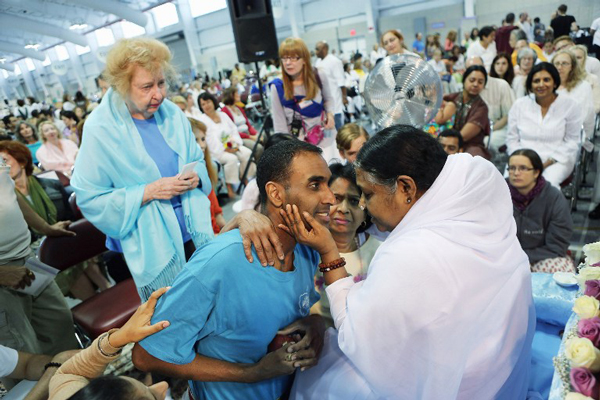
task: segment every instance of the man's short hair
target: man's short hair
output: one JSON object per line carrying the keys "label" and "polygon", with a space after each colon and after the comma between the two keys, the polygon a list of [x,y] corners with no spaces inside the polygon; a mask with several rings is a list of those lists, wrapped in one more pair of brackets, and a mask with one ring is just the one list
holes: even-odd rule
{"label": "man's short hair", "polygon": [[506,23],[511,24],[513,24],[515,20],[515,14],[513,13],[508,13],[505,19]]}
{"label": "man's short hair", "polygon": [[495,28],[491,26],[484,26],[479,30],[479,34],[478,35],[480,39],[483,39],[485,37],[487,37],[495,31]]}
{"label": "man's short hair", "polygon": [[567,5],[563,4],[562,4],[558,7],[558,11],[560,11],[562,13],[566,13],[567,11]]}
{"label": "man's short hair", "polygon": [[321,154],[323,150],[318,147],[300,140],[284,140],[266,149],[261,156],[257,166],[257,171],[256,178],[259,191],[259,197],[262,208],[264,211],[267,200],[266,184],[271,181],[281,184],[287,189],[289,177],[292,171],[291,166],[295,157],[302,153],[309,152],[307,153]]}
{"label": "man's short hair", "polygon": [[457,138],[458,140],[458,145],[459,149],[464,147],[464,141],[460,131],[459,131],[455,129],[449,129],[442,131],[438,136],[438,140],[442,137],[453,138]]}

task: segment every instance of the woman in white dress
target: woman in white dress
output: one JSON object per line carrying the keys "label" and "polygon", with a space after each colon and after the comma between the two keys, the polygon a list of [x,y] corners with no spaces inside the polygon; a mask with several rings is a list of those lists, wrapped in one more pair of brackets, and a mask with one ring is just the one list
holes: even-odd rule
{"label": "woman in white dress", "polygon": [[561,83],[557,93],[570,98],[576,102],[582,111],[584,119],[583,121],[584,129],[587,137],[591,138],[594,128],[595,117],[594,106],[594,102],[591,84],[585,80],[584,75],[585,73],[578,61],[575,53],[570,50],[560,50],[554,56],[552,62],[559,72]]}
{"label": "woman in white dress", "polygon": [[509,113],[507,138],[506,142],[508,155],[519,149],[528,148],[534,150],[542,159],[544,168],[543,177],[555,187],[560,188],[560,184],[572,173],[578,154],[580,143],[580,135],[583,119],[580,106],[566,95],[557,93],[561,80],[558,70],[551,63],[543,62],[533,67],[529,74],[526,83],[526,88],[529,95],[516,100]]}
{"label": "woman in white dress", "polygon": [[[378,249],[369,267],[367,279],[356,283],[343,267],[325,267],[324,277],[336,330],[327,330],[322,355],[315,367],[297,373],[290,399],[497,399],[504,400],[525,399],[528,390],[531,345],[535,328],[535,313],[532,300],[529,262],[517,239],[510,194],[501,174],[486,160],[466,154],[447,156],[434,138],[410,126],[397,125],[379,132],[364,145],[356,162],[357,182],[362,191],[366,207],[378,228],[392,232]],[[303,220],[296,210],[293,216],[287,215],[286,225],[298,241],[335,252],[329,230],[305,213]],[[313,228],[306,230],[304,220]]]}
{"label": "woman in white dress", "polygon": [[[236,126],[230,118],[224,113],[218,110],[218,103],[215,97],[208,92],[204,92],[199,97],[199,104],[203,114],[199,120],[207,126],[206,139],[211,156],[216,160],[223,165],[224,169],[229,197],[234,198],[235,194],[233,186],[240,183],[240,179],[249,161],[252,152],[249,148],[245,147]],[[248,178],[255,176],[255,167],[253,163],[249,170]]]}

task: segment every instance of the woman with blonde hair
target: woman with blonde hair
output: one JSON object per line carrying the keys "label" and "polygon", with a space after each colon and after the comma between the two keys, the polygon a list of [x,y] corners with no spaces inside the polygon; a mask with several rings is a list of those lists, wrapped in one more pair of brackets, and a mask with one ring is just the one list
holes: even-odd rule
{"label": "woman with blonde hair", "polygon": [[40,135],[42,139],[42,145],[36,153],[36,157],[39,161],[45,170],[56,170],[70,176],[78,153],[78,146],[72,141],[64,138],[54,123],[49,121],[45,121],[39,124]]}
{"label": "woman with blonde hair", "polygon": [[583,113],[584,120],[583,125],[586,135],[589,139],[593,135],[595,118],[593,94],[591,85],[585,79],[585,72],[579,63],[575,54],[570,50],[560,50],[555,55],[552,61],[559,73],[561,81],[557,93],[563,96],[568,97],[575,101]]}
{"label": "woman with blonde hair", "polygon": [[347,123],[337,132],[336,141],[337,148],[342,159],[349,163],[353,163],[355,161],[359,151],[369,138],[369,135],[363,127],[355,123]]}
{"label": "woman with blonde hair", "polygon": [[587,47],[584,45],[576,45],[570,48],[570,49],[575,55],[577,59],[583,73],[584,79],[591,85],[594,102],[594,111],[596,114],[600,113],[600,80],[597,76],[592,73],[589,73],[586,68],[588,55],[587,52]]}
{"label": "woman with blonde hair", "polygon": [[298,38],[287,38],[280,45],[279,54],[283,68],[281,79],[277,78],[272,81],[271,85],[272,113],[275,133],[291,133],[298,138],[319,146],[324,150],[324,156],[327,160],[335,157],[335,149],[333,135],[322,132],[334,129],[333,100],[330,93],[326,75],[318,71],[312,67],[310,53],[304,41]]}
{"label": "woman with blonde hair", "polygon": [[77,203],[85,217],[108,237],[107,248],[123,253],[141,298],[144,302],[154,290],[169,285],[195,250],[214,236],[211,225],[209,194],[212,187],[201,150],[197,145],[189,122],[179,108],[166,98],[168,78],[174,76],[170,49],[163,43],[153,38],[135,38],[119,40],[108,53],[104,77],[111,86],[94,112],[86,119],[85,136],[71,184],[77,195]]}

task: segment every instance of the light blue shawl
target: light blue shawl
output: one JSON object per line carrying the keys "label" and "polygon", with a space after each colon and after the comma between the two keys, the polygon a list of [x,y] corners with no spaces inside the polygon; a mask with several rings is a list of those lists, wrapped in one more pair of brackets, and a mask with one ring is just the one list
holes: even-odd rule
{"label": "light blue shawl", "polygon": [[[86,120],[84,138],[76,160],[74,173],[71,182],[77,196],[77,203],[86,218],[100,230],[110,237],[120,240],[125,258],[143,302],[153,291],[161,287],[170,285],[185,263],[183,240],[176,215],[169,200],[155,200],[142,205],[145,185],[162,178],[158,168],[146,149],[123,98],[110,88],[101,103]],[[199,161],[195,169],[201,181],[201,190],[191,190],[181,196],[186,227],[197,249],[214,236],[211,223],[210,204],[208,197],[211,187],[202,152],[196,142],[189,123],[183,112],[172,102],[165,100],[154,115],[159,129],[169,146],[179,157],[179,168],[190,162]]]}

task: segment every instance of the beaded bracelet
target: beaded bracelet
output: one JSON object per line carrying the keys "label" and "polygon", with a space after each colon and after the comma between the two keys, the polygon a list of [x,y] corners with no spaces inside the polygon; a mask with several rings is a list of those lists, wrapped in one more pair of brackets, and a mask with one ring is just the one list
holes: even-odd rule
{"label": "beaded bracelet", "polygon": [[53,367],[55,368],[59,368],[63,365],[61,363],[55,362],[48,362],[44,367],[44,371],[45,371],[49,368]]}
{"label": "beaded bracelet", "polygon": [[319,264],[319,268],[320,272],[325,273],[345,266],[346,264],[344,257],[340,257],[340,258],[335,260],[328,263],[321,263]]}

